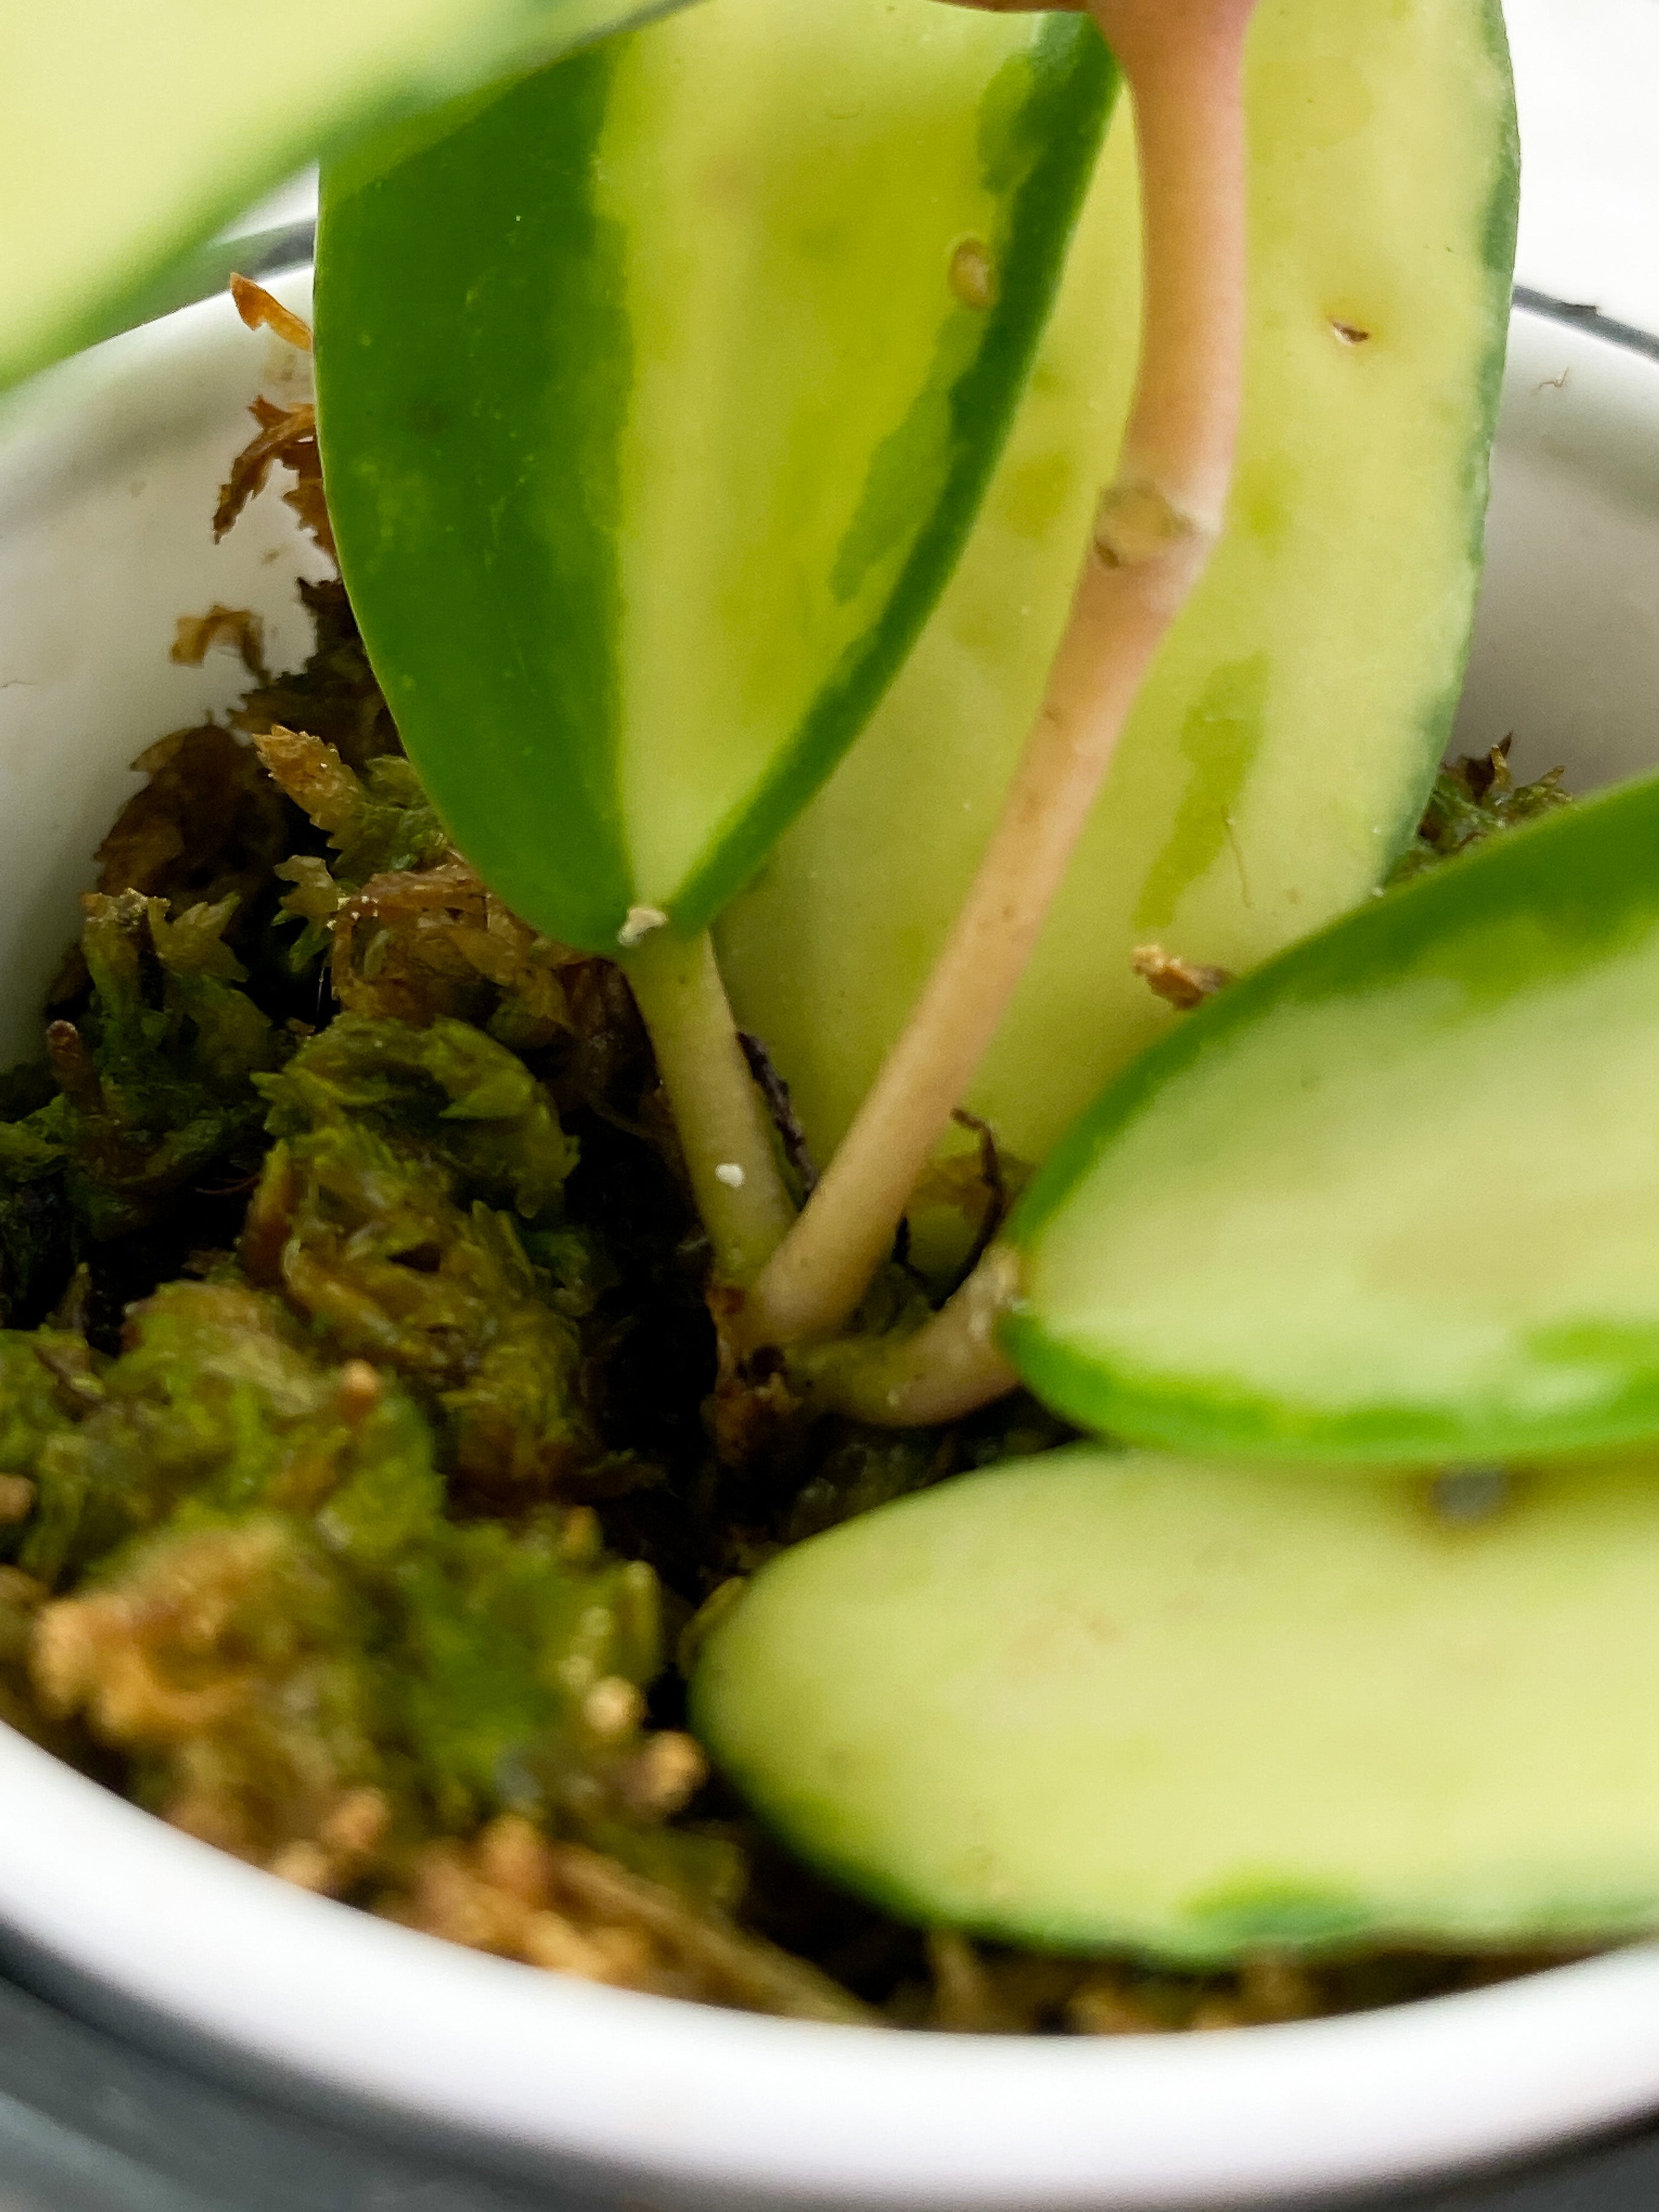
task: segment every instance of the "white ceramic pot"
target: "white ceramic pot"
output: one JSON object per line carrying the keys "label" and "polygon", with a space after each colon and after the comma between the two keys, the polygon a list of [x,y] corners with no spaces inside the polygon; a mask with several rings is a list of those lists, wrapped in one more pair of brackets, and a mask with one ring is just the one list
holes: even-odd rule
{"label": "white ceramic pot", "polygon": [[[15,1958],[79,2008],[194,2042],[220,2066],[376,2113],[386,2125],[459,2129],[501,2161],[578,2184],[615,2207],[1064,2208],[1208,2203],[1413,2177],[1525,2152],[1659,2105],[1659,1951],[1638,1950],[1488,1990],[1348,2020],[1178,2038],[1090,2041],[943,2039],[763,2021],[593,1988],[448,1947],[288,1888],[169,1830],[0,1730],[0,1912]],[[289,362],[216,302],[125,338],[57,372],[0,414],[0,1049],[27,1047],[35,991],[76,923],[74,900],[143,744],[237,695],[242,673],[228,655],[195,672],[168,665],[174,617],[220,601],[262,610],[278,657],[303,648],[290,600],[297,541],[270,497],[216,551],[207,529],[214,489],[247,427],[240,410]],[[1638,768],[1659,752],[1659,362],[1534,314],[1519,315],[1499,452],[1491,576],[1461,734],[1471,748],[1515,732],[1517,764],[1530,772],[1565,757],[1582,783]]]}

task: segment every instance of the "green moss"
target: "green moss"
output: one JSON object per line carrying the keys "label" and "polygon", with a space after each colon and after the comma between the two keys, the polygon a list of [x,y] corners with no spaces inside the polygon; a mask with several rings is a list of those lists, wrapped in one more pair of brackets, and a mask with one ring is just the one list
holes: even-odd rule
{"label": "green moss", "polygon": [[[242,1243],[243,1262],[255,1279],[276,1288],[336,1352],[374,1360],[404,1378],[441,1422],[448,1468],[466,1489],[497,1502],[522,1504],[551,1494],[580,1468],[604,1455],[578,1390],[582,1352],[576,1322],[588,1298],[585,1244],[563,1224],[560,1199],[575,1155],[548,1096],[514,1055],[465,1024],[444,1020],[422,1031],[397,1023],[343,1016],[263,1087],[278,1145],[270,1155]],[[557,1274],[531,1260],[520,1231],[527,1224]]]}
{"label": "green moss", "polygon": [[0,1437],[11,1448],[10,1469],[36,1481],[39,1500],[17,1550],[18,1565],[51,1585],[155,1528],[185,1508],[213,1516],[258,1510],[323,1514],[330,1547],[346,1557],[380,1558],[439,1512],[443,1494],[428,1433],[409,1397],[392,1385],[363,1389],[307,1346],[304,1331],[279,1301],[234,1281],[173,1284],[133,1312],[127,1327],[131,1348],[112,1363],[94,1362],[80,1339],[47,1334],[0,1339]]}
{"label": "green moss", "polygon": [[1562,785],[1563,770],[1555,768],[1531,783],[1516,786],[1508,764],[1509,738],[1485,757],[1465,757],[1443,769],[1437,775],[1414,838],[1396,863],[1389,878],[1389,885],[1408,882],[1501,832],[1571,804]]}

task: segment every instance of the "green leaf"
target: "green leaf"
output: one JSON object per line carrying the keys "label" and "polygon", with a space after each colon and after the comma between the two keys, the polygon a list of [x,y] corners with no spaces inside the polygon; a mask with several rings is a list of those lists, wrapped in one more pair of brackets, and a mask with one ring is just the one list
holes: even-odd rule
{"label": "green leaf", "polygon": [[708,1635],[692,1689],[697,1732],[760,1814],[816,1867],[909,1921],[1088,1953],[1108,1948],[1199,1970],[1269,1954],[1403,1948],[1570,1948],[1659,1928],[1659,1754],[1650,1717],[1659,1688],[1659,1490],[1651,1455],[1472,1486],[1080,1450],[1006,1464],[878,1511],[776,1558]]}
{"label": "green leaf", "polygon": [[1651,1013],[1659,989],[1659,777],[1496,837],[1468,857],[1367,907],[1224,992],[1125,1073],[1059,1147],[1014,1217],[1024,1294],[1006,1341],[1026,1380],[1055,1409],[1097,1431],[1202,1452],[1415,1462],[1480,1462],[1659,1437],[1659,1043]]}
{"label": "green leaf", "polygon": [[418,125],[399,161],[380,150],[325,177],[317,307],[321,434],[343,564],[370,652],[410,750],[460,848],[506,899],[538,927],[592,950],[613,949],[631,908],[653,908],[698,929],[744,881],[861,726],[923,623],[961,544],[1029,368],[1115,82],[1093,27],[1075,17],[989,17],[920,0],[722,0],[459,106],[451,132]]}
{"label": "green leaf", "polygon": [[532,54],[544,57],[660,11],[675,0],[292,0],[270,9],[238,0],[3,0],[0,24],[0,386],[171,301],[170,278],[213,232],[292,170],[377,124],[430,106]]}

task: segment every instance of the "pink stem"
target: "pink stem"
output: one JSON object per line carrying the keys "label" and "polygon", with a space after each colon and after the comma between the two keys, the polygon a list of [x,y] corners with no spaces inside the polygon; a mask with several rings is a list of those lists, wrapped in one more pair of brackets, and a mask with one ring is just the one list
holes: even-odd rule
{"label": "pink stem", "polygon": [[889,1249],[918,1178],[993,1038],[1025,967],[1157,648],[1200,577],[1221,532],[1235,450],[1243,382],[1246,251],[1243,51],[1255,0],[1090,0],[1090,9],[1115,52],[1133,99],[1142,182],[1146,273],[1141,352],[1136,392],[1115,480],[1104,494],[1042,708],[974,884],[920,1000],[813,1197],[757,1280],[743,1324],[750,1343],[793,1344],[829,1336],[846,1324]]}

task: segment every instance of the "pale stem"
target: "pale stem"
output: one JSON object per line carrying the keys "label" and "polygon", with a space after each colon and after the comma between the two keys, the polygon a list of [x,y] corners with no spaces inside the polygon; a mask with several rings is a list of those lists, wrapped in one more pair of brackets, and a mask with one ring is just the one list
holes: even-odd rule
{"label": "pale stem", "polygon": [[621,957],[652,1043],[689,1171],[697,1210],[713,1243],[715,1274],[742,1287],[751,1284],[790,1227],[796,1214],[781,1174],[770,1117],[749,1070],[708,934],[687,939],[661,927]]}
{"label": "pale stem", "polygon": [[791,1379],[805,1388],[814,1407],[880,1427],[902,1428],[947,1424],[994,1401],[1018,1386],[1019,1376],[997,1348],[996,1326],[1018,1291],[1018,1261],[1010,1247],[993,1244],[971,1277],[939,1313],[909,1336],[850,1336],[792,1355]]}
{"label": "pale stem", "polygon": [[1032,951],[1146,672],[1220,535],[1235,450],[1243,376],[1246,247],[1243,47],[1254,0],[1091,0],[1091,9],[1117,55],[1134,102],[1142,189],[1146,277],[1138,383],[1115,479],[1103,495],[1047,691],[979,872],[922,995],[812,1199],[754,1287],[742,1325],[749,1342],[790,1345],[830,1335],[848,1322],[889,1249],[919,1177],[993,1038]]}

